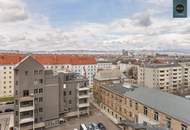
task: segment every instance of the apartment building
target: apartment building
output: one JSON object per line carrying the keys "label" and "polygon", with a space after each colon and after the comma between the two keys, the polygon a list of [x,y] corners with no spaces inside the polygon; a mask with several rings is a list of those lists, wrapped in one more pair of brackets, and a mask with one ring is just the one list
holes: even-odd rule
{"label": "apartment building", "polygon": [[67,117],[77,116],[79,117],[82,115],[89,115],[89,99],[90,95],[89,94],[89,90],[90,88],[88,87],[89,85],[88,79],[83,76],[77,74],[72,72],[58,72],[59,84],[59,111],[60,116]]}
{"label": "apartment building", "polygon": [[39,130],[51,127],[58,126],[60,122],[60,118],[64,118],[76,116],[87,115],[89,114],[89,90],[88,79],[84,77],[71,72],[56,71],[50,70],[45,70],[44,66],[41,64],[31,56],[29,56],[20,61],[15,67],[14,71],[14,75],[15,87],[14,85],[15,93],[15,107],[14,120],[15,128],[19,130],[35,130],[33,129]]}
{"label": "apartment building", "polygon": [[45,127],[44,118],[45,114],[44,99],[45,96],[44,91],[44,69],[43,65],[42,65],[29,56],[30,57],[26,57],[20,62],[15,66],[14,73],[14,80],[15,82],[14,87],[15,95],[14,93],[15,101],[15,108],[14,121],[15,127],[19,130],[27,130],[42,129]]}
{"label": "apartment building", "polygon": [[111,69],[112,67],[112,62],[110,61],[105,60],[101,59],[103,60],[100,59],[98,60],[97,61],[97,70],[104,69]]}
{"label": "apartment building", "polygon": [[43,64],[46,69],[59,70],[68,70],[79,74],[84,76],[88,78],[89,82],[89,85],[92,86],[93,84],[93,76],[95,75],[96,71],[96,61],[95,57],[86,56],[68,55],[54,55],[49,54],[45,55],[40,54],[36,55],[38,54],[34,55],[33,54],[33,58],[40,62],[42,64]]}
{"label": "apartment building", "polygon": [[141,85],[151,88],[153,87],[167,92],[171,92],[173,93],[177,92],[182,85],[182,67],[178,64],[147,64],[139,67],[138,72],[138,84]]}
{"label": "apartment building", "polygon": [[14,70],[13,70],[16,64],[23,59],[23,57],[19,55],[15,54],[14,55],[4,54],[5,55],[0,55],[0,97],[4,97],[13,96],[14,94]]}
{"label": "apartment building", "polygon": [[168,130],[190,130],[190,101],[184,98],[155,89],[150,88],[133,86],[129,87],[122,84],[111,84],[109,85],[104,85],[101,87],[101,91],[99,91],[100,95],[100,100],[99,105],[104,113],[111,119],[116,123],[121,125],[126,129],[124,130],[129,130],[129,126],[133,126],[133,127],[141,125],[142,126],[155,126],[167,129]]}
{"label": "apartment building", "polygon": [[[96,61],[95,57],[85,56],[67,55],[63,55],[45,54],[35,54],[31,56],[46,68],[44,69],[61,70],[69,70],[73,72],[77,73],[84,76],[88,78],[89,82],[89,85],[92,86],[93,82],[93,76],[95,75],[96,71]],[[21,61],[27,55],[21,54],[10,54],[2,53],[4,54],[0,54],[0,97],[14,96],[14,69],[15,65]]]}
{"label": "apartment building", "polygon": [[186,94],[187,92],[189,95],[190,91],[190,62],[180,62],[182,63],[178,63],[181,65],[182,69],[182,84],[183,90],[182,88],[182,93]]}

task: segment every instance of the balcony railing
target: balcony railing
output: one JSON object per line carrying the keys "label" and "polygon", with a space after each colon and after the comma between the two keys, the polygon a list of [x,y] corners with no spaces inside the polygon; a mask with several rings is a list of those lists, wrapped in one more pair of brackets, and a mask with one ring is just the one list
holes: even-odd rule
{"label": "balcony railing", "polygon": [[20,120],[20,124],[22,124],[30,122],[34,122],[34,118],[32,117],[27,117],[29,118],[25,118]]}
{"label": "balcony railing", "polygon": [[26,107],[20,107],[19,111],[22,112],[26,111],[30,111],[34,110],[34,106],[30,106]]}
{"label": "balcony railing", "polygon": [[78,97],[79,99],[84,98],[89,98],[90,97],[89,94],[81,94],[83,95],[78,95]]}
{"label": "balcony railing", "polygon": [[89,103],[88,102],[86,103],[78,103],[78,107],[80,108],[85,107],[89,107]]}

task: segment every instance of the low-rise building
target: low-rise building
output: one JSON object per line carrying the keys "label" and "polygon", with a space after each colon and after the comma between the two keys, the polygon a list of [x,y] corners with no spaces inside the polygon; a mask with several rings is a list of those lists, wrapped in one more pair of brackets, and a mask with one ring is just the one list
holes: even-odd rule
{"label": "low-rise building", "polygon": [[[144,126],[155,126],[159,127],[166,128],[169,130],[190,130],[190,101],[184,98],[155,89],[143,87],[131,86],[131,87],[120,84],[111,84],[107,85],[103,85],[100,90],[99,93],[100,93],[99,104],[101,108],[114,122],[119,124],[124,121],[128,124],[132,122],[134,124],[132,125],[139,124],[140,124]],[[128,130],[127,127],[125,128]]]}

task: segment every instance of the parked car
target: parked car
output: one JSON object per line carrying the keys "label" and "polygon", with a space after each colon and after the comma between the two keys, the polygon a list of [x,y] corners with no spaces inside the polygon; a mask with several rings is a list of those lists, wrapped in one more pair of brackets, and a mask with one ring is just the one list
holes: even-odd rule
{"label": "parked car", "polygon": [[97,124],[96,123],[92,123],[93,130],[100,130]]}
{"label": "parked car", "polygon": [[93,127],[92,123],[89,123],[87,129],[90,130],[94,130]]}
{"label": "parked car", "polygon": [[88,130],[88,129],[85,124],[80,124],[80,130]]}
{"label": "parked car", "polygon": [[98,126],[100,130],[106,130],[106,128],[103,124],[103,123],[100,122],[99,124],[98,122]]}

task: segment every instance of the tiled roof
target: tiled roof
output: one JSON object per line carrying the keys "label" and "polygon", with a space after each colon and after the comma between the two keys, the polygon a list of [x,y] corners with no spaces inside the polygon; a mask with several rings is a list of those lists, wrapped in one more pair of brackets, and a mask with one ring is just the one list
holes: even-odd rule
{"label": "tiled roof", "polygon": [[[75,65],[79,64],[83,65],[81,64],[96,64],[96,60],[95,57],[89,56],[85,56],[69,55],[64,55],[48,54],[34,54],[31,56],[39,62],[39,63],[44,64],[71,64]],[[0,54],[0,64],[16,64],[22,60],[23,58],[27,56],[28,55],[20,54],[13,54],[4,53]]]}

